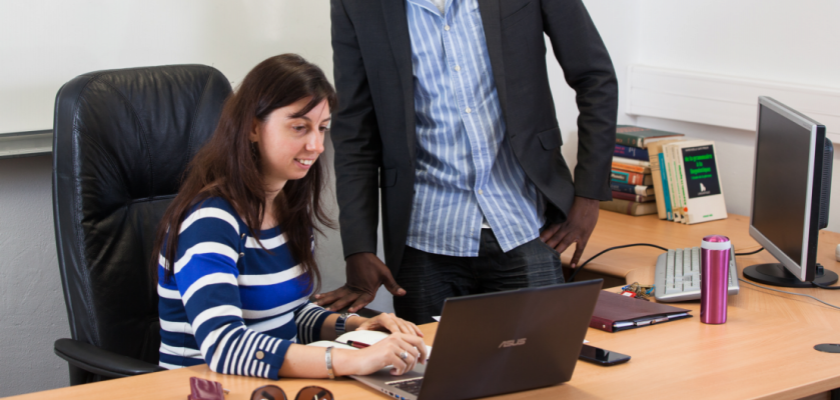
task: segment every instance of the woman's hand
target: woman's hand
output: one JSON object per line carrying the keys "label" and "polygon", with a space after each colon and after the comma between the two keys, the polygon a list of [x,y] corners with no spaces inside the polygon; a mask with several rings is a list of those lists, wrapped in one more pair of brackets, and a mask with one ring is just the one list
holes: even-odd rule
{"label": "woman's hand", "polygon": [[424,342],[415,334],[393,333],[386,338],[368,347],[356,351],[352,350],[334,349],[334,355],[335,359],[334,366],[336,373],[340,375],[365,375],[373,373],[392,364],[391,375],[401,375],[413,369],[418,361],[424,364],[427,357],[427,350]]}
{"label": "woman's hand", "polygon": [[358,326],[355,330],[374,330],[395,333],[400,333],[423,337],[423,334],[415,324],[397,317],[392,313],[383,313],[371,318],[367,319]]}

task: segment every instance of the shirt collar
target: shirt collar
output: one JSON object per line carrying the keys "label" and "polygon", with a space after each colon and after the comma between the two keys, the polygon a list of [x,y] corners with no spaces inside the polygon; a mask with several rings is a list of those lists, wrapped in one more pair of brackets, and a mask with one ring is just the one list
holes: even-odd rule
{"label": "shirt collar", "polygon": [[[430,0],[406,0],[407,3],[410,3],[426,9],[434,13],[435,14],[443,16],[444,14],[440,12],[437,6]],[[444,10],[448,10],[450,5],[453,0],[445,0]]]}

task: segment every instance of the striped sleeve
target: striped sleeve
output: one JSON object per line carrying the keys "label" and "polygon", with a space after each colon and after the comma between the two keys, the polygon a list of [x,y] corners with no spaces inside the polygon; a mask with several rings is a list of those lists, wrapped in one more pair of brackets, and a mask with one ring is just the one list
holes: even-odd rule
{"label": "striped sleeve", "polygon": [[228,209],[205,206],[196,210],[183,222],[179,237],[177,256],[174,268],[178,292],[185,309],[189,323],[202,357],[214,372],[279,379],[278,373],[291,342],[260,333],[245,326],[238,282],[239,271],[236,265],[242,255],[238,250],[242,248],[239,224]]}
{"label": "striped sleeve", "polygon": [[295,318],[298,332],[297,335],[300,343],[306,344],[320,340],[320,330],[328,316],[334,313],[312,303],[307,303],[295,311]]}

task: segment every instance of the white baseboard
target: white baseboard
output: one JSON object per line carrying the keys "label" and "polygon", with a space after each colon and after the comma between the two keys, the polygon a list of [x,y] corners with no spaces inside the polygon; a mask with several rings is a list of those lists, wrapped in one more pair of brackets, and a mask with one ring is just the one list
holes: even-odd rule
{"label": "white baseboard", "polygon": [[757,96],[769,96],[805,114],[826,126],[829,139],[840,144],[840,89],[808,86],[738,77],[637,65],[630,65],[628,69],[627,88],[629,103],[627,109],[627,114],[663,118],[754,131],[756,127]]}

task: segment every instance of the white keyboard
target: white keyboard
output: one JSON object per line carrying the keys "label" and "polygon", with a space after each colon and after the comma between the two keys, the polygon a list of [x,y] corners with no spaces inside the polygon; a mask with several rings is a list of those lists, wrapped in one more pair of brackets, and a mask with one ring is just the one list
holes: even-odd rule
{"label": "white keyboard", "polygon": [[[701,249],[697,247],[681,249],[671,249],[658,257],[655,272],[655,297],[658,301],[669,302],[700,299],[701,279]],[[734,250],[730,249],[729,281],[728,294],[733,295],[739,293],[739,285]]]}

